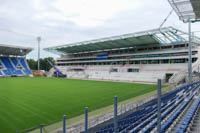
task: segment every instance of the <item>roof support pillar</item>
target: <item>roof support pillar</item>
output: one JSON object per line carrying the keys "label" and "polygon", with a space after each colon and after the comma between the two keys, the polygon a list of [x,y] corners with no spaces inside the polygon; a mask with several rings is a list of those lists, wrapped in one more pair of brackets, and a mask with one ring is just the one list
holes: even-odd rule
{"label": "roof support pillar", "polygon": [[188,24],[188,32],[189,36],[188,51],[188,79],[189,83],[192,83],[192,43],[191,28],[191,22],[189,19]]}

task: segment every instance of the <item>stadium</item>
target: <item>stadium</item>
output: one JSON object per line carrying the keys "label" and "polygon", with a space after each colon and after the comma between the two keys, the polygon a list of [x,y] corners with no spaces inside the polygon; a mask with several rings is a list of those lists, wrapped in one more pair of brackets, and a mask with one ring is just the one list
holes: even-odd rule
{"label": "stadium", "polygon": [[[185,32],[180,29],[172,27],[162,27],[163,23],[158,29],[148,29],[144,31],[102,38],[98,38],[94,40],[83,41],[44,48],[45,52],[60,56],[56,59],[55,66],[51,61],[47,60],[51,68],[47,73],[47,77],[35,76],[35,71],[31,70],[30,65],[27,60],[27,55],[35,49],[30,47],[16,46],[4,44],[0,44],[0,129],[0,133],[106,133],[200,133],[200,127],[200,37],[191,33],[191,24],[200,21],[199,1],[195,0],[188,0],[184,1],[176,0],[170,0],[168,1],[182,22],[188,23],[189,32]],[[40,73],[40,64],[38,61],[38,73]],[[38,60],[40,54],[38,49]]]}
{"label": "stadium", "polygon": [[[58,67],[62,72],[66,74],[71,78],[77,78],[90,79],[105,80],[128,81],[141,82],[145,82],[156,83],[157,79],[161,79],[165,82],[173,83],[177,83],[186,81],[187,76],[188,52],[188,34],[181,31],[172,27],[166,27],[168,28],[157,29],[145,31],[137,33],[129,34],[107,38],[83,42],[80,42],[72,44],[68,44],[60,46],[47,48],[45,50],[61,55],[61,58],[58,58],[56,62]],[[193,70],[198,71],[199,62],[198,58],[199,56],[198,54],[200,38],[193,36],[192,60]],[[54,70],[52,69],[51,77],[54,73]]]}

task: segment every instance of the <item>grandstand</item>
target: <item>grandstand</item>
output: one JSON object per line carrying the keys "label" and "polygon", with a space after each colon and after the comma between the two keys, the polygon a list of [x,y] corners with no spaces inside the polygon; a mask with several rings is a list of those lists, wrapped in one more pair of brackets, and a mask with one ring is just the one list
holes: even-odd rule
{"label": "grandstand", "polygon": [[[198,120],[200,112],[200,97],[199,93],[200,89],[200,83],[199,78],[193,78],[193,84],[182,84],[188,81],[188,60],[189,34],[173,27],[167,27],[165,28],[155,29],[151,30],[117,36],[88,41],[81,42],[46,48],[44,50],[60,55],[60,58],[57,58],[56,63],[56,67],[60,69],[65,74],[70,78],[105,80],[140,82],[147,82],[156,83],[158,79],[162,79],[164,83],[181,84],[178,88],[173,86],[173,91],[170,91],[162,95],[161,100],[161,108],[158,107],[157,96],[149,100],[136,107],[122,113],[119,112],[123,109],[115,104],[113,114],[110,118],[107,114],[102,117],[107,119],[97,124],[90,124],[87,130],[87,113],[85,120],[85,130],[80,123],[68,128],[66,132],[97,133],[158,133],[158,108],[161,112],[161,126],[159,132],[164,133],[180,133],[191,132],[198,133],[200,124],[199,120]],[[199,56],[200,48],[200,38],[196,36],[192,36],[192,63],[193,77],[195,77],[195,74],[199,76],[200,64]],[[50,76],[54,75],[54,70],[50,69]],[[65,133],[65,128],[56,131]],[[96,119],[90,120],[96,123]],[[97,119],[102,119],[99,116]]]}
{"label": "grandstand", "polygon": [[[131,81],[132,82],[150,82],[154,83],[157,82],[157,79],[161,79],[165,82],[174,83],[178,83],[182,82],[187,81],[188,55],[188,33],[182,31],[172,27],[165,27],[167,28],[156,29],[134,33],[99,39],[69,44],[53,47],[45,48],[44,50],[60,55],[61,57],[56,60],[56,64],[59,69],[70,78],[92,79],[101,80]],[[193,36],[192,57],[192,62],[193,72],[199,72],[199,58],[200,38]],[[52,76],[54,72],[52,68],[49,75]]]}
{"label": "grandstand", "polygon": [[[56,65],[47,59],[52,68],[49,73],[49,77],[59,77],[61,78],[29,77],[33,75],[26,60],[26,55],[32,51],[32,48],[7,45],[0,44],[0,77],[13,77],[11,78],[0,78],[1,82],[0,95],[2,109],[0,109],[0,133],[8,133],[12,132],[23,133],[27,132],[32,133],[135,133],[200,133],[200,47],[200,37],[191,34],[191,22],[200,21],[200,0],[168,0],[180,19],[184,22],[189,23],[189,34],[183,31],[173,27],[162,27],[169,17],[172,12],[168,16],[161,25],[160,28],[133,33],[86,41],[45,48],[45,51],[59,55],[60,57],[56,59]],[[38,39],[38,57],[40,57],[40,39]],[[94,80],[108,80],[109,82],[101,81],[91,81]],[[75,79],[88,79],[90,80],[73,80]],[[130,82],[145,82],[143,83],[128,83]],[[68,77],[73,79],[62,79]],[[82,113],[85,107],[85,114]],[[121,81],[119,82],[110,82],[111,81]],[[61,115],[63,118],[61,122]]]}
{"label": "grandstand", "polygon": [[28,53],[32,51],[32,48],[22,47],[17,46],[5,45],[0,44],[0,77],[17,76],[31,76],[32,74],[32,73],[27,63],[25,58]]}
{"label": "grandstand", "polygon": [[[52,68],[49,73],[49,77],[55,77],[98,80],[121,81],[120,82],[112,82],[81,80],[67,79],[22,77],[25,76],[33,76],[26,59],[26,55],[33,50],[32,48],[4,45],[0,45],[0,77],[14,77],[12,78],[1,78],[0,99],[1,97],[0,123],[1,127],[0,132],[6,133],[13,132],[22,133],[26,132],[39,133],[132,133],[200,133],[200,42],[200,38],[193,35],[191,41],[191,34],[172,27],[161,28],[99,39],[68,44],[46,48],[44,50],[61,56],[55,60],[57,61],[55,66],[47,59]],[[180,18],[185,22],[194,17],[191,22],[199,21],[200,19],[198,0],[168,0]],[[134,83],[120,83],[122,81],[151,83],[152,84]],[[83,110],[85,106],[85,118],[83,121]],[[190,10],[185,10],[189,3]],[[112,99],[115,95],[114,108]],[[190,66],[190,60],[192,63],[192,70]],[[161,81],[164,83],[171,83],[162,85]],[[191,74],[191,69],[193,78],[190,78]],[[155,86],[158,81],[158,87]],[[62,115],[64,116],[61,122]],[[191,47],[191,54],[189,53]],[[158,92],[156,95],[156,88]]]}
{"label": "grandstand", "polygon": [[[170,133],[178,133],[191,132],[198,133],[197,128],[198,127],[200,123],[198,123],[194,120],[195,116],[198,117],[197,114],[199,115],[200,110],[199,103],[200,105],[200,100],[199,91],[200,83],[199,81],[192,84],[181,87],[174,91],[162,97],[162,101],[161,112],[162,113],[161,118],[162,124],[161,129],[161,133],[167,132]],[[157,103],[156,101],[152,101],[151,103],[140,109],[128,115],[121,117],[118,122],[118,127],[117,132],[124,133],[151,133],[149,132],[155,133],[157,132],[156,127],[157,129]],[[90,129],[89,132],[102,133],[109,133],[114,132],[114,124],[112,123],[105,126],[99,128],[95,127]]]}

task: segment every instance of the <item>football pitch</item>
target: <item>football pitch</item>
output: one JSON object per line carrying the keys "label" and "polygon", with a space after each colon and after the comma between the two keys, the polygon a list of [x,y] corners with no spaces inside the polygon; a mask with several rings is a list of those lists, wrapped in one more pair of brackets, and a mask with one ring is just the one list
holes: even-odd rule
{"label": "football pitch", "polygon": [[20,78],[0,78],[0,133],[14,133],[17,131],[38,126],[41,124],[46,124],[55,121],[61,120],[62,116],[66,114],[68,118],[74,117],[84,113],[84,108],[88,107],[90,112],[91,111],[113,104],[114,96],[117,95],[119,101],[125,100],[154,91],[157,86],[150,84],[124,83],[117,82],[97,81],[82,80],[68,79],[44,78],[31,78],[24,77]]}

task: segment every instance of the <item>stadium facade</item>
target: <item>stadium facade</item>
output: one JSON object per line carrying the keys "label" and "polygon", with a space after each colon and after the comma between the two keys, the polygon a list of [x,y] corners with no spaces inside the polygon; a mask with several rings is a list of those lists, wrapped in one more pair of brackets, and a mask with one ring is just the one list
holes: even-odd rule
{"label": "stadium facade", "polygon": [[26,60],[26,55],[32,51],[33,50],[32,48],[24,47],[14,46],[10,45],[6,45],[0,44],[0,77],[20,76],[32,76],[32,73]]}
{"label": "stadium facade", "polygon": [[[57,58],[56,63],[57,68],[58,68],[70,78],[94,79],[101,80],[116,80],[121,81],[144,82],[157,82],[157,79],[161,79],[166,82],[175,83],[187,80],[188,62],[188,33],[182,31],[172,27],[165,27],[167,28],[156,29],[129,34],[105,38],[94,40],[75,43],[69,44],[53,47],[45,48],[44,50],[60,55],[60,58]],[[199,58],[200,38],[193,36],[192,43],[192,62],[193,72],[199,72]],[[51,69],[50,74],[52,76],[55,70]]]}

